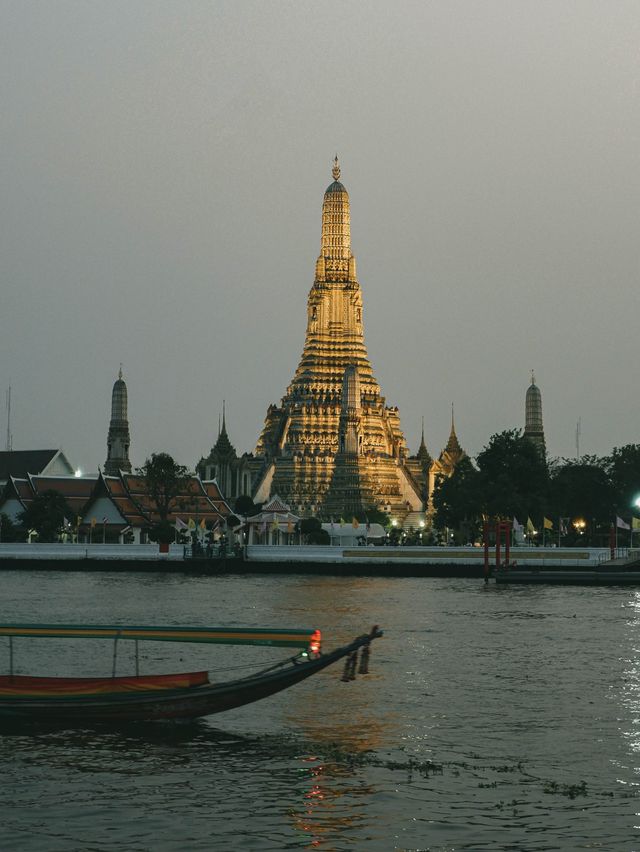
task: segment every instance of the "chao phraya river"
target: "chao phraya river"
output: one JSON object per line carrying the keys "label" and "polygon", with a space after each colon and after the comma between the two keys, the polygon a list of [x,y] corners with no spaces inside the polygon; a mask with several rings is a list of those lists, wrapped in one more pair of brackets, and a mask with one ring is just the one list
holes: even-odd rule
{"label": "chao phraya river", "polygon": [[[631,850],[640,848],[638,787],[640,759],[640,592],[626,588],[498,587],[474,580],[354,578],[291,576],[196,577],[106,573],[18,572],[2,572],[2,621],[286,626],[321,627],[327,648],[380,623],[387,635],[372,646],[371,675],[342,684],[340,665],[266,701],[195,723],[130,726],[123,730],[15,731],[2,733],[2,850],[49,852],[237,850],[532,850]],[[110,674],[111,643],[67,641],[63,648],[25,639],[14,641],[17,670],[40,674]],[[161,658],[173,653],[171,670],[210,667],[212,680],[229,678],[224,666],[246,661],[247,649],[145,643],[142,647],[143,671],[163,670]],[[280,659],[286,652],[259,648],[248,652],[261,660]],[[118,673],[133,670],[123,650]]]}

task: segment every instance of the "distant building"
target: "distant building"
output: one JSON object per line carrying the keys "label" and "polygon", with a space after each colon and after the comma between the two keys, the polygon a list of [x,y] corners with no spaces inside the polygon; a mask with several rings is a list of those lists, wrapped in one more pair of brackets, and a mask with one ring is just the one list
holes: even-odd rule
{"label": "distant building", "polygon": [[118,378],[114,384],[112,394],[111,419],[108,434],[108,453],[104,468],[105,473],[109,475],[116,475],[121,471],[129,473],[132,469],[129,458],[130,436],[127,407],[128,407],[127,387],[122,376],[122,368],[120,368]]}
{"label": "distant building", "polygon": [[0,452],[0,492],[12,477],[24,479],[30,475],[50,476],[65,475],[74,475],[74,469],[66,457],[63,451],[59,449],[51,450],[13,450]]}
{"label": "distant building", "polygon": [[216,442],[206,458],[201,458],[196,467],[196,472],[202,480],[215,480],[225,498],[232,504],[237,497],[243,495],[252,496],[252,478],[251,461],[253,457],[249,454],[238,455],[228,436],[226,425],[226,409],[223,401],[222,425],[218,424],[218,434]]}
{"label": "distant building", "polygon": [[528,438],[538,449],[542,457],[546,459],[546,446],[543,425],[541,392],[535,381],[535,376],[533,370],[531,372],[531,382],[526,392],[525,407],[525,421],[524,436]]}
{"label": "distant building", "polygon": [[316,263],[314,283],[308,297],[306,335],[302,356],[294,376],[279,405],[270,405],[251,465],[255,473],[253,499],[261,503],[276,493],[299,515],[330,515],[350,514],[377,507],[403,518],[410,512],[423,509],[422,494],[405,463],[409,453],[400,424],[398,409],[387,405],[372,371],[364,340],[362,291],[356,275],[356,261],[351,251],[349,194],[340,179],[340,168],[336,157],[332,172],[334,180],[325,191],[322,208],[321,251]]}
{"label": "distant building", "polygon": [[[28,476],[22,479],[11,477],[0,495],[0,514],[5,514],[14,522],[39,494],[52,490],[62,495],[68,504],[73,517],[68,518],[69,529],[82,541],[133,542],[138,543],[146,541],[149,529],[156,525],[160,519],[143,477],[125,473],[114,476],[100,474],[85,477],[67,476]],[[223,531],[231,511],[215,482],[204,482],[192,475],[174,502],[168,521],[174,526],[179,518],[185,526],[195,528],[203,524],[207,530]]]}

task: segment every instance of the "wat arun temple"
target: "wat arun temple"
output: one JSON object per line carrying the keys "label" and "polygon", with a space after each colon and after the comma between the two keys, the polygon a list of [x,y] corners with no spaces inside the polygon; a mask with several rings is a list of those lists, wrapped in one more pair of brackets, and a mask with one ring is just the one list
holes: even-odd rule
{"label": "wat arun temple", "polygon": [[355,259],[351,251],[349,194],[340,180],[340,167],[336,156],[332,171],[333,181],[325,191],[322,208],[321,250],[315,267],[315,279],[308,298],[306,335],[301,360],[280,404],[270,404],[254,454],[238,456],[228,437],[224,413],[218,438],[208,457],[200,460],[196,469],[204,479],[216,478],[227,499],[250,493],[256,503],[264,503],[276,495],[297,514],[328,519],[348,518],[376,507],[401,521],[423,517],[438,478],[449,475],[464,454],[456,436],[453,419],[448,444],[437,459],[431,459],[424,441],[424,429],[418,453],[411,457],[401,428],[398,408],[387,406],[369,360],[364,339],[362,292],[357,277]]}
{"label": "wat arun temple", "polygon": [[[315,270],[315,279],[308,298],[306,336],[302,356],[292,380],[279,405],[271,404],[252,460],[256,474],[253,491],[257,503],[276,494],[299,513],[346,518],[374,507],[400,517],[424,510],[431,462],[423,442],[417,456],[410,459],[397,408],[387,406],[372,370],[364,339],[362,291],[356,273],[356,261],[351,251],[349,194],[340,180],[340,167],[336,156],[332,172],[333,180],[323,196],[321,247]],[[449,447],[456,456],[460,446]]]}

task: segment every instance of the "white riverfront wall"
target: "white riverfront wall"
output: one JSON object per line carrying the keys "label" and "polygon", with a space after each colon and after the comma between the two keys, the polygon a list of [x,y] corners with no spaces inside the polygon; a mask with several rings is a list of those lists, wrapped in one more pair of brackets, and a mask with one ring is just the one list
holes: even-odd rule
{"label": "white riverfront wall", "polygon": [[[289,546],[252,545],[247,547],[247,562],[299,562],[357,564],[423,564],[428,565],[447,564],[484,566],[484,552],[482,548],[426,547],[379,547]],[[606,548],[527,548],[517,547],[510,550],[510,564],[527,567],[559,566],[593,568],[610,558],[610,550]],[[489,554],[490,565],[495,567],[495,549],[490,547]],[[504,561],[504,548],[500,555]]]}
{"label": "white riverfront wall", "polygon": [[173,561],[183,561],[184,545],[170,545],[169,553],[161,554],[157,543],[145,544],[106,544],[8,543],[1,543],[0,548],[0,561],[5,560],[23,559],[48,561],[63,560],[69,561],[90,559],[103,560],[131,560],[150,561],[159,559]]}

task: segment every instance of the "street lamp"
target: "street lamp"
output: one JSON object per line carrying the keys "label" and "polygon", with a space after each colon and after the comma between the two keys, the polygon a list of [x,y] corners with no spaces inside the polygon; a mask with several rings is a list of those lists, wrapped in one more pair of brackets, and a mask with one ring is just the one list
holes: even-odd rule
{"label": "street lamp", "polygon": [[582,536],[586,527],[586,523],[584,519],[580,518],[574,520],[572,525],[578,534]]}

